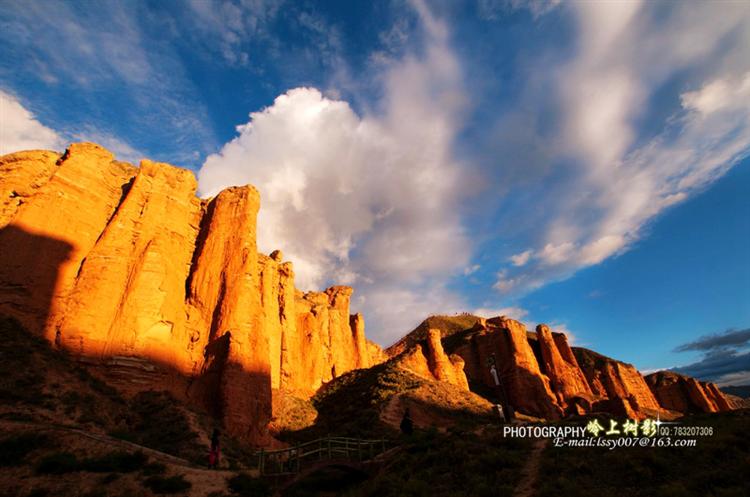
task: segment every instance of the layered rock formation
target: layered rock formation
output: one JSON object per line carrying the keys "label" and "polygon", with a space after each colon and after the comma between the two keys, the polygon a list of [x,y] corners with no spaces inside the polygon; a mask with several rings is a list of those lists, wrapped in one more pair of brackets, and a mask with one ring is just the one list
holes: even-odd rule
{"label": "layered rock formation", "polygon": [[18,318],[26,327],[83,359],[96,364],[104,374],[116,372],[123,390],[166,388],[204,406],[222,419],[230,431],[260,443],[267,440],[265,428],[271,416],[273,391],[281,389],[308,396],[336,374],[371,365],[382,353],[365,339],[362,315],[349,316],[350,287],[333,287],[323,293],[302,294],[295,289],[292,263],[284,262],[278,250],[267,257],[256,253],[256,218],[260,203],[259,193],[251,186],[228,188],[212,199],[202,200],[195,196],[197,185],[192,172],[145,159],[138,168],[115,160],[111,153],[95,144],[72,144],[63,156],[49,151],[20,152],[0,159],[0,313]]}
{"label": "layered rock formation", "polygon": [[733,405],[729,400],[712,382],[701,382],[693,378],[668,371],[660,371],[646,376],[646,382],[653,392],[660,405],[667,409],[684,413],[703,412],[719,412],[733,409]]}
{"label": "layered rock formation", "polygon": [[[486,324],[480,323],[463,335],[461,342],[451,341],[450,351],[462,357],[466,365],[465,371],[470,381],[475,384],[480,384],[491,391],[500,399],[505,394],[509,403],[518,411],[531,415],[552,419],[558,419],[564,415],[563,409],[552,390],[549,377],[543,374],[528,339],[524,325],[517,321],[504,317],[498,317],[487,320]],[[496,385],[490,370],[491,364],[495,364],[501,386]]]}
{"label": "layered rock formation", "polygon": [[403,352],[393,360],[397,365],[425,378],[446,382],[458,387],[465,391],[469,391],[468,381],[464,372],[464,360],[459,356],[454,354],[449,357],[445,352],[442,345],[440,331],[435,329],[429,329],[426,337],[423,341],[415,343],[413,347]]}
{"label": "layered rock formation", "polygon": [[579,364],[587,379],[592,391],[600,399],[597,408],[608,410],[616,414],[633,416],[653,415],[663,408],[659,404],[640,373],[634,366],[610,358],[584,348],[574,348],[574,352]]}
{"label": "layered rock formation", "polygon": [[564,334],[553,334],[547,325],[541,324],[536,329],[538,342],[543,360],[543,368],[550,379],[552,390],[557,397],[558,403],[562,405],[569,399],[579,396],[590,397],[592,392],[587,380],[580,368]]}
{"label": "layered rock formation", "polygon": [[[695,410],[723,410],[731,405],[715,386],[687,378],[684,382],[684,392],[678,396],[682,403],[671,401],[656,389],[633,366],[581,348],[571,348],[564,334],[552,332],[547,325],[538,325],[535,333],[528,332],[523,324],[503,316],[489,319],[460,315],[431,317],[387,350],[394,357],[405,362],[408,368],[424,376],[439,378],[424,359],[428,345],[442,335],[442,344],[447,354],[460,356],[464,362],[464,372],[472,390],[500,402],[505,395],[509,404],[522,413],[549,419],[556,419],[567,415],[600,412],[636,419],[661,415],[664,419]],[[495,363],[500,385],[496,384],[490,368]],[[462,330],[458,329],[462,323],[470,326]],[[438,332],[429,326],[443,326]]]}

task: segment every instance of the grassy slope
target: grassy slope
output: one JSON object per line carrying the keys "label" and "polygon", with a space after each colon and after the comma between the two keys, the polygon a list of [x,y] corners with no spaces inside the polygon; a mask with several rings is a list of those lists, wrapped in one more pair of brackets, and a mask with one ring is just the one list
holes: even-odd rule
{"label": "grassy slope", "polygon": [[[206,440],[213,423],[199,413],[193,412],[164,392],[144,392],[130,399],[123,398],[117,391],[92,375],[82,366],[64,354],[51,348],[46,341],[30,334],[15,321],[0,317],[0,458],[0,496],[84,495],[88,496],[123,495],[155,495],[149,485],[158,490],[180,488],[183,475],[197,486],[224,488],[224,479],[211,474],[207,479],[200,466],[205,465],[207,455]],[[225,462],[237,468],[248,459],[248,451],[235,441],[224,437]],[[140,462],[124,471],[121,464],[123,458],[136,457]],[[172,459],[159,453],[169,454],[183,460]]]}
{"label": "grassy slope", "polygon": [[[389,462],[386,470],[362,483],[355,484],[341,494],[352,497],[377,496],[487,496],[510,495],[520,476],[520,469],[529,450],[529,441],[503,439],[495,419],[487,410],[487,404],[473,395],[463,392],[448,384],[423,379],[388,362],[366,370],[357,370],[341,376],[321,390],[312,400],[320,415],[314,426],[295,432],[282,434],[287,441],[304,441],[330,434],[363,438],[385,438],[402,447]],[[407,400],[412,405],[433,413],[439,428],[418,429],[413,436],[405,436],[380,420],[380,411],[395,395]],[[331,482],[322,477],[310,479],[290,489],[284,496],[302,496],[327,495],[322,490],[331,487]],[[440,422],[448,420],[450,425],[446,430]]]}
{"label": "grassy slope", "polygon": [[463,496],[482,497],[511,496],[521,474],[521,469],[529,452],[529,443],[525,440],[504,439],[498,426],[487,426],[483,431],[477,432],[456,428],[452,429],[445,435],[433,430],[418,432],[406,442],[404,450],[395,455],[387,471],[382,473],[345,493],[346,497],[379,497],[383,496],[416,497],[436,497]]}
{"label": "grassy slope", "polygon": [[579,366],[585,370],[589,369],[601,369],[606,362],[618,362],[624,364],[628,364],[621,361],[609,357],[592,350],[580,347],[571,347],[575,357],[579,364]]}
{"label": "grassy slope", "polygon": [[327,384],[311,399],[310,404],[319,412],[314,424],[294,431],[287,430],[279,436],[289,442],[310,440],[331,434],[361,438],[393,438],[396,433],[394,429],[380,420],[381,409],[396,395],[434,414],[435,418],[450,420],[450,424],[467,423],[471,425],[481,424],[492,420],[487,403],[473,394],[464,392],[450,384],[427,380],[401,368],[390,361],[367,369],[352,371]]}
{"label": "grassy slope", "polygon": [[425,338],[429,329],[439,329],[443,338],[468,329],[474,326],[481,318],[468,314],[460,314],[451,316],[440,315],[428,317],[413,330],[407,334],[397,342],[385,350],[390,357],[412,346]]}

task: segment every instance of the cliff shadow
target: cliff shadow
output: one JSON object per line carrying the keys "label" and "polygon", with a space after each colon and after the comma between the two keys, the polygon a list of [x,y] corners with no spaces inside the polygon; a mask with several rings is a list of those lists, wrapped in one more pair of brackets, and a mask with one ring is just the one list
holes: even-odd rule
{"label": "cliff shadow", "polygon": [[[50,320],[54,297],[62,267],[69,259],[74,247],[68,242],[31,232],[15,225],[8,225],[0,230],[0,315],[16,319],[26,328],[36,334],[42,335]],[[52,341],[55,336],[48,336]]]}
{"label": "cliff shadow", "polygon": [[[227,333],[210,343],[205,352],[205,367],[191,375],[179,370],[169,361],[137,356],[118,351],[105,355],[65,350],[52,320],[58,318],[56,307],[62,302],[59,298],[62,280],[72,283],[81,268],[69,266],[75,249],[74,244],[11,224],[0,229],[0,317],[10,318],[0,330],[0,335],[8,344],[15,343],[20,356],[28,356],[27,352],[45,350],[40,357],[41,373],[6,383],[9,401],[19,396],[12,392],[35,392],[24,397],[44,399],[44,363],[64,358],[68,370],[78,374],[84,368],[91,373],[102,390],[115,389],[126,399],[133,399],[141,392],[167,392],[183,405],[209,416],[213,426],[227,427],[227,415],[242,414],[239,421],[226,430],[245,439],[266,442],[266,427],[271,415],[271,400],[270,373],[245,370],[228,360],[231,334]],[[98,295],[88,305],[94,306],[113,296]],[[20,335],[30,335],[36,341],[17,339]],[[101,331],[106,335],[109,323],[101,323]],[[56,395],[49,402],[63,402]],[[161,412],[152,402],[153,414]]]}

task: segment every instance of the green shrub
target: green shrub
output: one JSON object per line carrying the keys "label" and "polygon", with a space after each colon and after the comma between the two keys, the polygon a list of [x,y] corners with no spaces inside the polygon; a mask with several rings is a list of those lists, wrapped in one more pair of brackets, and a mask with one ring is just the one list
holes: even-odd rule
{"label": "green shrub", "polygon": [[118,473],[110,473],[101,478],[100,483],[100,484],[105,485],[107,485],[119,479],[122,476]]}
{"label": "green shrub", "polygon": [[167,467],[162,463],[156,462],[145,465],[142,469],[142,472],[145,476],[162,475],[166,473]]}
{"label": "green shrub", "polygon": [[130,453],[122,451],[118,451],[101,456],[79,460],[73,453],[63,452],[49,455],[40,460],[36,469],[37,473],[44,474],[59,474],[82,471],[98,473],[128,473],[136,471],[144,467],[149,459],[142,452]]}
{"label": "green shrub", "polygon": [[93,458],[89,458],[83,461],[80,466],[82,471],[99,472],[131,473],[140,469],[148,462],[148,457],[142,452],[129,453],[122,451],[116,451],[100,457]]}
{"label": "green shrub", "polygon": [[94,489],[88,493],[83,495],[83,497],[107,497],[107,494],[105,490],[99,489]]}
{"label": "green shrub", "polygon": [[39,448],[45,447],[49,445],[49,440],[46,435],[33,433],[24,433],[0,441],[0,467],[15,466],[21,464],[26,456],[33,451]]}
{"label": "green shrub", "polygon": [[46,456],[40,460],[36,467],[36,472],[40,474],[61,474],[78,471],[80,470],[80,463],[74,454],[67,452],[61,452]]}
{"label": "green shrub", "polygon": [[169,393],[148,391],[139,393],[131,400],[129,408],[130,417],[127,433],[118,432],[115,436],[170,454],[187,459],[195,463],[205,463],[207,449],[199,440],[197,435],[183,411],[178,407],[179,403]]}
{"label": "green shrub", "polygon": [[261,479],[253,478],[247,474],[243,473],[240,473],[235,476],[227,480],[230,489],[233,493],[241,496],[254,497],[262,497],[271,495],[271,490],[267,483]]}
{"label": "green shrub", "polygon": [[173,494],[183,492],[191,488],[191,483],[185,479],[183,475],[177,475],[172,477],[152,476],[144,480],[144,485],[155,493],[158,494]]}

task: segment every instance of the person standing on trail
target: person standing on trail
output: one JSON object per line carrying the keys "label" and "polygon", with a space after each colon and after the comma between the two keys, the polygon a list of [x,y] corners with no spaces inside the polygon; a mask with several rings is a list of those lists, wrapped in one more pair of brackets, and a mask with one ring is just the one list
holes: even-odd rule
{"label": "person standing on trail", "polygon": [[218,467],[220,459],[220,434],[218,428],[214,428],[211,439],[211,445],[209,455],[209,469],[215,469]]}
{"label": "person standing on trail", "polygon": [[407,435],[411,435],[413,432],[413,422],[411,418],[409,408],[406,408],[402,419],[400,425],[400,429],[403,434]]}
{"label": "person standing on trail", "polygon": [[499,406],[498,413],[503,422],[509,422],[513,420],[514,416],[514,412],[512,407],[508,402],[503,384],[502,383],[495,364],[495,359],[493,354],[490,361],[490,373],[496,390],[500,399],[501,403]]}

